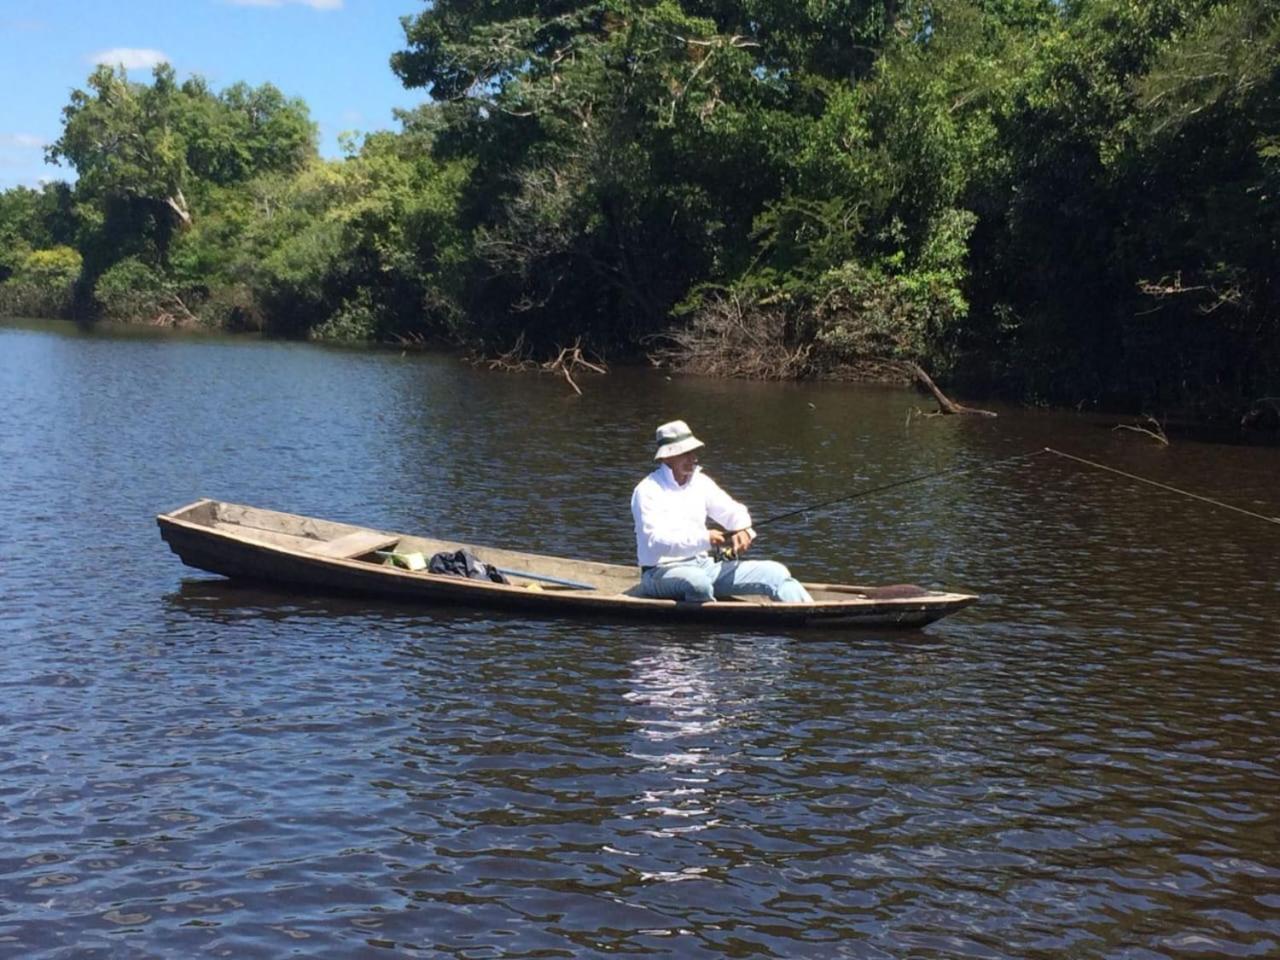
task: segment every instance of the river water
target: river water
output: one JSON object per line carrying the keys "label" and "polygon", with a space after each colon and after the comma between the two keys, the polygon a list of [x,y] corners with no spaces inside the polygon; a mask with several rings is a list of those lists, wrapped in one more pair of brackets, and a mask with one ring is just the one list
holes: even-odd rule
{"label": "river water", "polygon": [[756,553],[787,561],[803,580],[939,584],[982,594],[982,603],[916,634],[726,633],[703,627],[566,622],[359,602],[230,585],[181,565],[160,540],[153,516],[202,496],[539,552],[631,560],[629,489],[649,467],[653,426],[683,416],[708,443],[702,465],[762,517],[916,474],[986,464],[1048,445],[1270,516],[1280,515],[1280,451],[1177,440],[1164,449],[1104,418],[1002,409],[999,419],[909,416],[923,401],[909,391],[848,385],[715,382],[632,369],[584,379],[581,398],[553,376],[487,373],[446,357],[231,339],[85,333],[64,325],[7,322],[0,335],[0,957],[177,957],[1208,957],[1280,955],[1280,528],[1047,455],[909,486],[764,527]]}

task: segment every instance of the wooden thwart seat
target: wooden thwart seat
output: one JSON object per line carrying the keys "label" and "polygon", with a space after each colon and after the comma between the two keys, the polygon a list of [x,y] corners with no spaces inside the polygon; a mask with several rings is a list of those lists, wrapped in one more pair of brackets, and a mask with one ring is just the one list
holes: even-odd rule
{"label": "wooden thwart seat", "polygon": [[401,538],[397,536],[391,536],[375,531],[356,531],[330,541],[317,541],[307,544],[306,551],[320,556],[345,559],[361,556],[377,550],[382,550],[396,545]]}

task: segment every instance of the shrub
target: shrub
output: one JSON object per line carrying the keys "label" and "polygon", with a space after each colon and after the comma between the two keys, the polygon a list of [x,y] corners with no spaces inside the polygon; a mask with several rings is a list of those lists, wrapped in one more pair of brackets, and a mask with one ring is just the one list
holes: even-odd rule
{"label": "shrub", "polygon": [[0,313],[44,317],[64,317],[69,315],[73,298],[75,284],[82,270],[82,258],[79,252],[65,245],[50,248],[34,250],[22,257],[11,276],[0,287]]}
{"label": "shrub", "polygon": [[149,319],[159,312],[158,301],[164,286],[163,278],[153,269],[136,258],[131,257],[117,262],[101,274],[94,287],[94,295],[102,315],[106,318],[126,321],[138,319]]}
{"label": "shrub", "polygon": [[264,310],[253,290],[247,284],[232,284],[215,287],[196,311],[202,325],[233,332],[260,332],[264,325]]}
{"label": "shrub", "polygon": [[310,330],[309,337],[314,340],[342,342],[353,342],[373,339],[378,329],[378,319],[377,312],[368,289],[363,287],[353,296],[345,300],[336,312],[327,319]]}
{"label": "shrub", "polygon": [[946,367],[951,358],[950,344],[969,311],[962,289],[966,276],[967,240],[976,218],[968,211],[950,210],[935,220],[921,254],[909,265],[901,252],[869,261],[850,260],[828,272],[819,282],[819,295],[813,311],[814,340],[825,359],[837,363],[866,359],[930,360],[938,370]]}
{"label": "shrub", "polygon": [[797,378],[810,372],[810,345],[793,342],[789,306],[784,297],[776,296],[767,301],[729,290],[701,291],[695,304],[690,307],[691,319],[687,326],[671,330],[661,338],[663,343],[652,355],[653,360],[682,372],[710,376],[765,380]]}
{"label": "shrub", "polygon": [[94,296],[104,319],[162,325],[193,325],[198,322],[166,278],[157,270],[134,256],[116,262],[99,277],[94,288]]}

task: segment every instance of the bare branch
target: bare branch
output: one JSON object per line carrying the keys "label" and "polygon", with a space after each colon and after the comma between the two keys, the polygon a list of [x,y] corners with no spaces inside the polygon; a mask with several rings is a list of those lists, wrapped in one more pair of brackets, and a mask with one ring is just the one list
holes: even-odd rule
{"label": "bare branch", "polygon": [[1113,427],[1113,431],[1124,430],[1139,433],[1150,437],[1162,445],[1168,446],[1169,441],[1162,424],[1151,415],[1146,415],[1146,421],[1152,426],[1144,427],[1139,425],[1119,424]]}
{"label": "bare branch", "polygon": [[991,417],[999,416],[994,412],[982,409],[968,407],[957,403],[953,401],[945,395],[918,363],[911,361],[904,361],[902,366],[912,373],[915,379],[925,387],[936,399],[942,413],[957,415],[964,414]]}

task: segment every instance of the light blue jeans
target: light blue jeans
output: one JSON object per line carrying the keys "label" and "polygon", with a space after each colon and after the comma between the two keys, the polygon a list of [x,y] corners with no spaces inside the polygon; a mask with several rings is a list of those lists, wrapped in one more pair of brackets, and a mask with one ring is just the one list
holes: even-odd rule
{"label": "light blue jeans", "polygon": [[792,577],[787,567],[776,561],[735,560],[719,562],[708,556],[701,556],[685,561],[657,566],[643,573],[641,583],[644,594],[649,597],[697,602],[705,602],[721,597],[740,595],[765,595],[782,602],[812,602],[812,598],[801,584]]}

